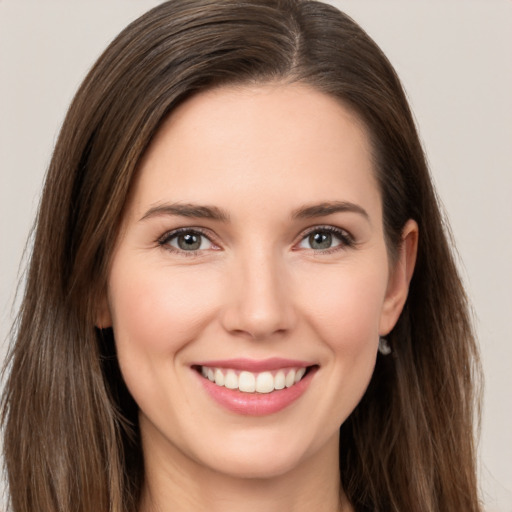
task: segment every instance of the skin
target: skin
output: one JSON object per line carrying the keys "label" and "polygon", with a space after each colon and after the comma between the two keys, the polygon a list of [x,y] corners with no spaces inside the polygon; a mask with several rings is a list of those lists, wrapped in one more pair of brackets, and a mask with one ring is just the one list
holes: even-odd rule
{"label": "skin", "polygon": [[[127,385],[140,408],[140,423],[147,474],[142,511],[328,511],[351,510],[341,490],[338,471],[338,429],[364,395],[375,365],[379,336],[391,331],[404,305],[414,264],[418,231],[413,220],[406,224],[396,264],[391,265],[384,239],[381,198],[374,175],[368,138],[360,121],[343,104],[305,85],[269,84],[251,87],[224,87],[194,96],[175,110],[162,126],[141,163],[112,260],[106,304],[99,316],[99,326],[113,325],[121,369]],[[193,362],[238,357],[257,359],[276,357],[299,359],[319,366],[306,392],[294,403],[278,413],[258,417],[239,415],[220,406],[205,393],[197,373],[190,368]],[[229,220],[189,217],[154,210],[175,203],[221,208]],[[177,228],[199,228],[206,234],[198,251],[180,251],[177,238],[163,237]],[[306,218],[292,217],[302,207],[335,201],[347,202],[363,211],[339,211]],[[308,238],[312,228],[321,234],[326,225],[343,230],[341,239],[334,235],[330,249],[320,249]]]}

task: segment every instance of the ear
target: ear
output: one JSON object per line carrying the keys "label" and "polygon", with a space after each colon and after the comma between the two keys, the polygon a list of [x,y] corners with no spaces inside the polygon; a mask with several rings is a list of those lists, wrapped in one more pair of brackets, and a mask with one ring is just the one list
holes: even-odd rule
{"label": "ear", "polygon": [[379,329],[379,334],[383,336],[387,335],[393,328],[397,321],[401,313],[407,298],[409,289],[409,285],[412,277],[415,265],[417,253],[419,231],[417,223],[410,218],[405,225],[402,231],[402,242],[398,252],[398,258],[390,272],[387,290],[381,314]]}
{"label": "ear", "polygon": [[98,306],[95,321],[95,326],[100,329],[108,328],[112,326],[112,320],[106,292],[105,294],[104,292]]}

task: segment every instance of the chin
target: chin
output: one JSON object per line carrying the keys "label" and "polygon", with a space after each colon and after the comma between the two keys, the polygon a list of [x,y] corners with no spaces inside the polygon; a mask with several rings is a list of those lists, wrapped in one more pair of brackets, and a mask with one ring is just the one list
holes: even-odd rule
{"label": "chin", "polygon": [[213,450],[208,453],[209,460],[207,464],[215,471],[238,478],[247,479],[265,479],[279,477],[292,472],[301,465],[308,456],[308,442],[291,441],[289,436],[287,440],[277,439],[272,440],[268,438],[258,440],[254,439],[250,443],[238,444],[233,444],[227,449],[218,444],[218,450]]}
{"label": "chin", "polygon": [[274,479],[292,472],[300,464],[301,459],[297,457],[292,459],[288,458],[278,457],[274,455],[263,459],[261,456],[252,458],[247,457],[226,461],[219,467],[213,468],[217,471],[235,478],[258,480]]}

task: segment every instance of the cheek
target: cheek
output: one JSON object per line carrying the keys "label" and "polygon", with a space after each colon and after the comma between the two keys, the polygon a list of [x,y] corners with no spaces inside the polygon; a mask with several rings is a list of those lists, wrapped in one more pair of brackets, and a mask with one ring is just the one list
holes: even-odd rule
{"label": "cheek", "polygon": [[387,258],[370,260],[365,258],[334,267],[329,265],[315,268],[315,279],[301,279],[297,295],[303,319],[308,329],[308,339],[316,339],[322,348],[320,362],[324,385],[316,400],[320,418],[324,418],[323,430],[328,434],[336,431],[354,410],[366,391],[374,370],[377,354],[379,322],[387,286]]}
{"label": "cheek", "polygon": [[118,350],[146,351],[148,355],[152,353],[161,355],[175,353],[197,335],[213,313],[212,306],[218,302],[218,292],[213,284],[215,280],[206,281],[200,272],[178,271],[160,266],[154,269],[145,267],[143,272],[137,271],[136,265],[125,264],[112,269],[109,294],[109,302]]}
{"label": "cheek", "polygon": [[316,273],[315,281],[302,288],[301,298],[304,314],[315,330],[332,351],[343,351],[344,355],[357,357],[366,348],[371,349],[372,353],[377,343],[380,318],[387,285],[387,274],[385,266],[379,262],[373,265],[355,265],[337,269],[327,269]]}

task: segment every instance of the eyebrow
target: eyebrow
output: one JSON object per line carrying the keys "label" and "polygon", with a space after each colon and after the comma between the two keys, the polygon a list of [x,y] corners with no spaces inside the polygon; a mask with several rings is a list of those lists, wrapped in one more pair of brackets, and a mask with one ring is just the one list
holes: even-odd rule
{"label": "eyebrow", "polygon": [[365,209],[358,205],[350,202],[342,201],[330,201],[328,202],[324,202],[317,204],[303,206],[297,209],[292,212],[292,218],[299,219],[306,219],[330,215],[335,213],[344,212],[350,212],[360,214],[367,220],[369,220],[369,216]]}
{"label": "eyebrow", "polygon": [[174,203],[170,204],[165,204],[156,206],[151,208],[141,217],[140,221],[153,217],[166,215],[187,217],[194,218],[202,218],[215,220],[223,222],[229,222],[229,214],[216,206],[198,205],[187,203]]}
{"label": "eyebrow", "polygon": [[[194,218],[202,218],[220,221],[225,223],[229,222],[230,218],[229,214],[224,210],[215,206],[199,205],[188,203],[173,203],[158,205],[151,208],[141,217],[141,221],[150,218],[167,215]],[[352,212],[362,215],[365,219],[369,220],[369,214],[360,206],[351,202],[341,201],[331,201],[315,204],[302,206],[293,211],[291,217],[295,219],[307,219],[325,216],[341,212]]]}

